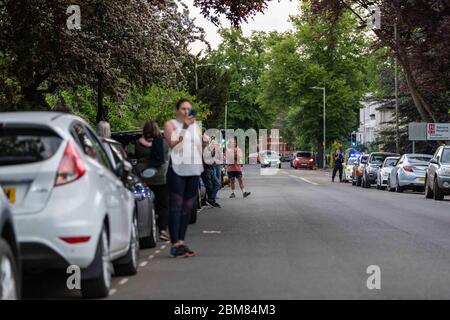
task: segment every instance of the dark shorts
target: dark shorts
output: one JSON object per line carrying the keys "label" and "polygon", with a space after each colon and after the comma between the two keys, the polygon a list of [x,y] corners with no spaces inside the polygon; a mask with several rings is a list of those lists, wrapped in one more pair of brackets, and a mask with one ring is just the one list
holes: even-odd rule
{"label": "dark shorts", "polygon": [[231,179],[234,178],[238,178],[242,177],[242,172],[238,171],[229,171],[231,172],[227,172],[227,176]]}

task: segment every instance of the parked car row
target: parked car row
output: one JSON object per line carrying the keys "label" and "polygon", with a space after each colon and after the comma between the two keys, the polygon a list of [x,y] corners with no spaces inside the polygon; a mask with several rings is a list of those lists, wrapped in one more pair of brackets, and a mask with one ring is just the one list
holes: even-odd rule
{"label": "parked car row", "polygon": [[[351,181],[353,185],[368,188],[375,184],[378,190],[387,190],[400,193],[405,190],[424,191],[426,198],[433,198],[436,200],[443,200],[445,195],[450,195],[450,146],[440,146],[437,150],[434,155],[424,154],[407,154],[401,155],[392,153],[380,152],[375,152],[368,155],[362,155],[357,158],[348,158],[345,168],[346,172],[352,167]],[[345,178],[348,179],[347,173]]]}
{"label": "parked car row", "polygon": [[[113,275],[133,275],[137,273],[140,248],[156,247],[157,235],[153,193],[133,171],[132,161],[121,143],[111,139],[100,139],[84,120],[71,114],[47,112],[2,113],[0,127],[0,299],[20,298],[22,273],[37,273],[45,271],[60,270],[66,271],[69,266],[76,265],[81,269],[81,292],[84,298],[100,298],[108,295]],[[206,193],[202,184],[199,188],[199,207]],[[192,222],[196,222],[196,207]]]}

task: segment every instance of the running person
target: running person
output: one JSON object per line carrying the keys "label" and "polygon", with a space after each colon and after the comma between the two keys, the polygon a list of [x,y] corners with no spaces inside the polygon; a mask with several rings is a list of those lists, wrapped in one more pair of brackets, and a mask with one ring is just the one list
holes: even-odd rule
{"label": "running person", "polygon": [[[235,180],[237,179],[244,198],[248,197],[252,193],[245,190],[243,179],[242,170],[242,162],[243,157],[242,150],[238,147],[237,142],[237,137],[230,141],[228,151],[227,149],[227,173],[229,180],[231,189],[231,193],[230,198],[236,198],[235,191]],[[231,163],[228,163],[230,156],[232,160]]]}

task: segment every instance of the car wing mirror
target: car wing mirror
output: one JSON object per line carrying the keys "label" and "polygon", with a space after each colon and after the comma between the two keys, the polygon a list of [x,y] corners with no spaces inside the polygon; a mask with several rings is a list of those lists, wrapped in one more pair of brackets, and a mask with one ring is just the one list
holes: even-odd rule
{"label": "car wing mirror", "polygon": [[133,167],[131,163],[127,161],[124,161],[123,163],[123,167],[124,171],[128,173],[132,172]]}
{"label": "car wing mirror", "polygon": [[439,164],[438,160],[433,158],[433,159],[430,160],[430,163],[435,164]]}

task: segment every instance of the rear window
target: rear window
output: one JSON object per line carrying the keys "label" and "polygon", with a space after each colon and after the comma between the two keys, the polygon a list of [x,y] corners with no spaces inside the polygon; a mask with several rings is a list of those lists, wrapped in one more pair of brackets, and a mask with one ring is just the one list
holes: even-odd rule
{"label": "rear window", "polygon": [[382,164],[384,161],[388,156],[389,155],[378,154],[374,154],[376,155],[371,155],[370,162],[371,163]]}
{"label": "rear window", "polygon": [[61,144],[62,140],[56,133],[49,129],[42,128],[12,127],[14,128],[0,127],[0,166],[22,164],[38,162],[46,160],[52,157],[56,152]]}
{"label": "rear window", "polygon": [[312,157],[312,153],[310,152],[298,152],[296,156],[300,158],[310,158]]}
{"label": "rear window", "polygon": [[408,158],[409,162],[414,163],[429,162],[431,160],[432,156],[411,156],[409,157]]}

